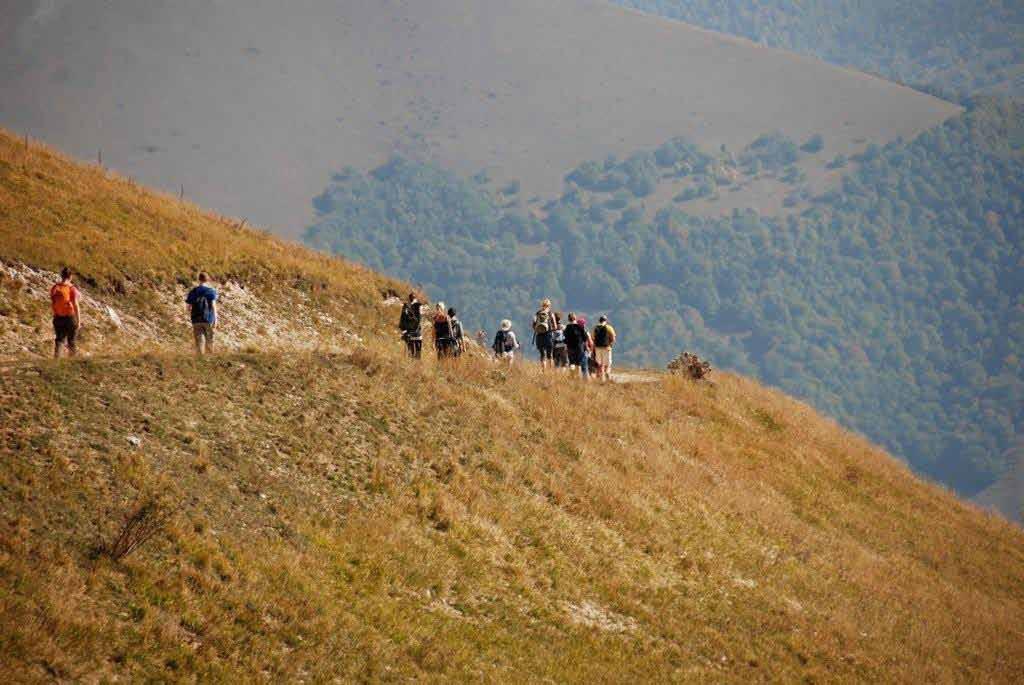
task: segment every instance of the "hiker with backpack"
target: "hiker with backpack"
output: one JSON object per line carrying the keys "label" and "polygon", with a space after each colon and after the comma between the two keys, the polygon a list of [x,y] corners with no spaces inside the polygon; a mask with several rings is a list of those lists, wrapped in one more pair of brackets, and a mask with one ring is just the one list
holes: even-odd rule
{"label": "hiker with backpack", "polygon": [[421,316],[422,303],[419,302],[415,293],[409,293],[408,302],[403,304],[398,328],[402,331],[401,336],[406,345],[409,356],[416,359],[421,358],[423,338]]}
{"label": "hiker with backpack", "polygon": [[612,363],[612,349],[616,341],[616,332],[605,315],[599,317],[597,326],[595,326],[592,337],[594,350],[594,356],[599,366],[598,373],[599,380],[610,381],[610,370]]}
{"label": "hiker with backpack", "polygon": [[589,335],[585,326],[585,319],[582,325],[574,312],[570,312],[567,317],[569,322],[564,328],[563,333],[565,341],[569,366],[579,368],[582,379],[587,379],[589,374]]}
{"label": "hiker with backpack", "polygon": [[54,360],[59,358],[61,347],[66,344],[68,357],[74,357],[77,353],[77,334],[81,327],[81,320],[79,303],[80,293],[72,281],[72,271],[67,267],[63,267],[60,276],[61,280],[52,286],[50,291],[54,333],[55,333],[53,353]]}
{"label": "hiker with backpack", "polygon": [[213,352],[214,333],[217,323],[217,311],[216,302],[218,295],[215,289],[208,285],[209,277],[206,272],[200,272],[197,277],[199,283],[188,294],[186,298],[186,310],[192,325],[196,355],[201,355]]}
{"label": "hiker with backpack", "polygon": [[451,334],[452,344],[451,355],[458,358],[463,353],[465,346],[465,336],[461,321],[457,317],[455,308],[448,308],[448,315],[451,326]]}
{"label": "hiker with backpack", "polygon": [[554,351],[552,333],[556,327],[555,316],[551,309],[551,299],[544,299],[539,310],[535,313],[532,326],[534,341],[539,353],[542,369],[553,365],[553,357]]}
{"label": "hiker with backpack", "polygon": [[436,306],[433,319],[434,335],[434,343],[438,359],[440,359],[452,356],[452,350],[454,342],[452,327],[452,322],[445,308],[444,302],[438,302]]}
{"label": "hiker with backpack", "polygon": [[555,368],[569,368],[569,361],[568,349],[565,335],[565,327],[561,321],[561,316],[556,311],[556,327],[552,334],[552,339],[554,362]]}
{"label": "hiker with backpack", "polygon": [[500,327],[495,336],[492,347],[497,358],[507,361],[510,368],[513,364],[515,350],[520,347],[515,334],[510,320],[506,319],[501,322]]}

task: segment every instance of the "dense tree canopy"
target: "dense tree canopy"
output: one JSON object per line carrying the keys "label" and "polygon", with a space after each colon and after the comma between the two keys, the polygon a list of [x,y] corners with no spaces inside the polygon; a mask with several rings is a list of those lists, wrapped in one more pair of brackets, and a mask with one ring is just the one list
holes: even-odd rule
{"label": "dense tree canopy", "polygon": [[[647,220],[639,200],[647,189],[636,181],[664,173],[698,173],[715,159],[682,140],[622,161],[586,163],[568,175],[567,192],[536,217],[503,208],[481,186],[424,164],[398,159],[366,176],[347,169],[315,201],[319,219],[307,232],[306,241],[419,283],[458,306],[469,326],[491,328],[506,315],[524,328],[540,296],[587,313],[609,312],[621,334],[624,361],[658,366],[686,347],[722,366],[752,374],[806,399],[910,460],[920,470],[970,493],[992,481],[1000,471],[1002,455],[1022,433],[1024,414],[1024,264],[1021,257],[1024,240],[1024,117],[1019,106],[989,101],[912,142],[871,148],[849,168],[841,189],[816,198],[803,214],[782,219],[738,211],[724,220],[687,216],[684,205],[672,205]],[[799,152],[774,136],[766,136],[743,154],[771,149],[770,161]]]}
{"label": "dense tree canopy", "polygon": [[997,91],[1024,96],[1024,3],[1014,0],[810,0],[613,0],[617,3],[782,48],[820,57],[828,61],[876,73],[894,80],[960,94]]}

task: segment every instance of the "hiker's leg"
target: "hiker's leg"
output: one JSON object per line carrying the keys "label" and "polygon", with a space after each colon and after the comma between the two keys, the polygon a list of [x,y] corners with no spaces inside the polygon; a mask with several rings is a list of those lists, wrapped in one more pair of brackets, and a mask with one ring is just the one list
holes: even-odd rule
{"label": "hiker's leg", "polygon": [[206,353],[211,355],[214,351],[214,340],[215,332],[213,324],[208,324],[205,328],[205,337]]}
{"label": "hiker's leg", "polygon": [[53,321],[54,335],[54,339],[53,356],[55,360],[60,357],[60,349],[66,338],[67,332],[62,318],[58,317],[54,317]]}
{"label": "hiker's leg", "polygon": [[193,334],[195,353],[200,356],[204,353],[204,342],[201,328],[201,324],[193,323]]}

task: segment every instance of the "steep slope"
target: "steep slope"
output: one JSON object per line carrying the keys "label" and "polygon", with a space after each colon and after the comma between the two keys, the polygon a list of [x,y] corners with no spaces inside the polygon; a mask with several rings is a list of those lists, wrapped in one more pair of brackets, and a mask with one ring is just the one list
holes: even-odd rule
{"label": "steep slope", "polygon": [[736,149],[776,127],[799,141],[821,132],[833,154],[852,154],[870,141],[882,144],[899,136],[910,137],[956,113],[955,106],[879,79],[598,1],[404,0],[303,0],[293,3],[242,0],[135,3],[127,0],[42,3],[20,0],[0,49],[0,124],[39,136],[87,159],[101,154],[109,165],[146,183],[185,193],[214,208],[296,233],[310,218],[310,199],[320,192],[331,173],[348,164],[366,172],[398,153],[434,162],[468,175],[485,168],[497,183],[520,180],[525,197],[558,195],[564,173],[584,160],[625,153],[681,135]]}
{"label": "steep slope", "polygon": [[221,284],[225,317],[220,333],[221,344],[233,349],[275,346],[345,348],[364,335],[375,335],[383,308],[381,293],[399,287],[399,283],[360,266],[270,238],[268,233],[245,227],[242,221],[213,214],[144,189],[130,181],[98,169],[74,164],[34,141],[19,139],[0,129],[0,349],[0,358],[48,354],[52,335],[47,292],[56,271],[69,264],[85,285],[83,344],[94,353],[176,349],[188,342],[189,333],[182,319],[184,291],[199,269],[208,269]]}
{"label": "steep slope", "polygon": [[[0,674],[4,682],[133,680],[272,681],[615,681],[1019,681],[1024,660],[1024,532],[915,478],[892,458],[802,405],[736,376],[720,374],[712,387],[665,375],[643,385],[587,385],[522,366],[510,373],[473,354],[452,367],[407,360],[386,330],[393,319],[380,291],[401,286],[364,270],[279,243],[35,148],[20,154],[8,144],[0,161],[0,259],[21,269],[53,268],[69,258],[87,274],[86,293],[146,317],[133,292],[152,293],[209,260],[217,273],[244,278],[283,319],[306,317],[290,293],[315,278],[329,295],[315,305],[337,317],[349,312],[363,342],[327,351],[230,352],[200,360],[178,354],[115,355],[58,363],[22,356],[0,366]],[[117,562],[108,553],[127,520],[153,522],[156,535]]]}

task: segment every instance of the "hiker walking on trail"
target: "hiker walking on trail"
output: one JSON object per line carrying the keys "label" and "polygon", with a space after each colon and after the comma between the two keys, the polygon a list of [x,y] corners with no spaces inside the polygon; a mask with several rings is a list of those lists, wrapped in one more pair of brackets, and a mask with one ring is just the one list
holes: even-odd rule
{"label": "hiker walking on trail", "polygon": [[415,293],[409,293],[408,302],[403,304],[400,318],[399,327],[402,332],[402,338],[405,342],[409,356],[417,359],[421,358],[423,337],[421,317],[422,304],[418,300]]}
{"label": "hiker walking on trail", "polygon": [[567,317],[569,323],[565,326],[564,331],[568,361],[570,366],[579,368],[582,379],[587,379],[589,374],[589,335],[585,326],[585,320],[582,325],[574,312],[570,312]]}
{"label": "hiker walking on trail", "polygon": [[53,353],[54,359],[59,358],[62,345],[67,345],[68,356],[75,356],[77,352],[76,336],[81,326],[81,320],[79,303],[80,293],[72,281],[72,271],[65,266],[60,273],[61,280],[52,286],[50,291],[53,320],[53,326],[55,335]]}
{"label": "hiker walking on trail", "polygon": [[535,344],[538,350],[542,368],[547,368],[553,366],[553,356],[554,352],[552,334],[556,327],[555,317],[551,307],[551,299],[544,299],[539,310],[535,313],[532,326]]}
{"label": "hiker walking on trail", "polygon": [[445,308],[444,302],[438,302],[436,306],[433,320],[434,332],[434,343],[438,359],[440,359],[452,356],[452,350],[454,342],[452,327],[452,322]]}
{"label": "hiker walking on trail", "polygon": [[465,344],[465,336],[461,321],[457,317],[455,308],[449,308],[447,313],[451,326],[451,333],[452,345],[451,356],[456,357],[461,356],[464,350]]}
{"label": "hiker walking on trail", "polygon": [[602,315],[594,329],[593,336],[594,355],[599,366],[598,379],[605,381],[610,380],[610,370],[612,363],[612,349],[616,341],[616,331],[608,321],[607,317]]}
{"label": "hiker walking on trail", "polygon": [[520,347],[510,321],[506,319],[501,322],[499,331],[496,333],[493,344],[493,350],[498,358],[506,361],[510,367],[513,366],[515,350]]}
{"label": "hiker walking on trail", "polygon": [[556,327],[552,334],[552,338],[554,365],[557,368],[569,368],[569,360],[568,349],[565,334],[565,326],[562,324],[560,315],[556,311]]}
{"label": "hiker walking on trail", "polygon": [[205,272],[200,272],[197,277],[199,283],[188,294],[186,298],[186,309],[191,321],[196,354],[201,355],[213,352],[214,338],[214,333],[217,323],[217,310],[216,301],[218,297],[217,291],[208,285],[209,275]]}

